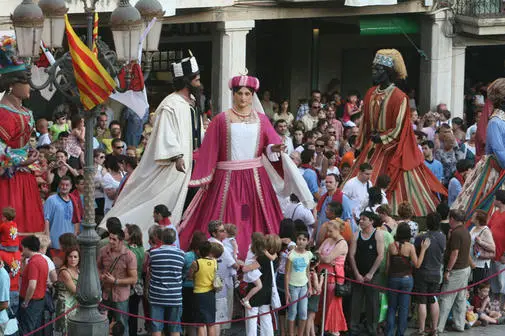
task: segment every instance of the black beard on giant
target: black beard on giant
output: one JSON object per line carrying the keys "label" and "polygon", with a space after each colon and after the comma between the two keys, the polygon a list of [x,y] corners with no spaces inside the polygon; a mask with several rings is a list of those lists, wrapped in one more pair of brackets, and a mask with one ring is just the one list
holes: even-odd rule
{"label": "black beard on giant", "polygon": [[196,101],[199,101],[202,93],[202,91],[201,87],[196,87],[190,84],[188,84],[187,88],[188,86],[189,93],[195,97]]}

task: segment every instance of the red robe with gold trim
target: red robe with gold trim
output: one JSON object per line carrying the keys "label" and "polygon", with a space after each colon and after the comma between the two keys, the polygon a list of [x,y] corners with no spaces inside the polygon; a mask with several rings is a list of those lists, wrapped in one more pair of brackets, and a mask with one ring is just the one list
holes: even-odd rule
{"label": "red robe with gold trim", "polygon": [[[360,165],[365,162],[369,162],[373,166],[372,183],[374,183],[379,175],[386,174],[392,179],[387,191],[387,196],[394,213],[401,202],[407,201],[414,207],[416,216],[423,216],[435,210],[439,201],[436,193],[447,194],[446,190],[425,164],[423,156],[418,147],[415,135],[412,126],[411,118],[407,95],[394,85],[380,91],[376,85],[367,91],[364,101],[364,115],[361,125],[358,146],[361,152],[352,169],[350,177],[357,175]],[[373,132],[378,132],[381,138],[382,143],[376,144],[369,139]]]}

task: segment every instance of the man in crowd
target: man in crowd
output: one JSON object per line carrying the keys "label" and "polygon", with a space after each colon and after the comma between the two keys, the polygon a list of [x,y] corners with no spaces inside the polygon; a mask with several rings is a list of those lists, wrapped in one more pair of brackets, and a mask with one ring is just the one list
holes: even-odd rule
{"label": "man in crowd", "polygon": [[430,140],[426,140],[421,144],[424,157],[424,163],[436,177],[440,182],[443,182],[444,175],[442,163],[434,158],[433,149],[434,151],[434,143]]}
{"label": "man in crowd", "polygon": [[317,207],[318,219],[318,223],[316,231],[319,231],[322,225],[330,219],[327,218],[326,211],[327,207],[331,202],[335,201],[341,204],[343,210],[341,215],[341,219],[345,221],[350,221],[350,223],[354,223],[352,214],[353,206],[352,207],[353,202],[339,189],[337,189],[337,176],[334,174],[330,174],[326,177],[325,181],[327,193],[323,194],[318,203]]}
{"label": "man in crowd", "polygon": [[375,230],[373,224],[376,215],[366,211],[361,214],[359,224],[361,231],[354,233],[349,252],[349,256],[350,264],[356,280],[360,283],[353,283],[352,288],[352,301],[350,331],[350,336],[355,336],[362,335],[360,328],[361,313],[364,306],[366,311],[366,332],[370,335],[376,335],[379,318],[379,291],[374,288],[360,284],[363,283],[378,284],[379,281],[378,270],[384,258],[384,238],[382,230]]}
{"label": "man in crowd", "polygon": [[[110,136],[109,138],[103,138],[101,142],[104,146],[105,152],[110,155],[113,151],[112,145],[112,141],[115,139],[122,139],[122,135],[121,124],[116,120],[111,121],[111,122],[109,126]],[[122,154],[126,148],[123,143]]]}
{"label": "man in crowd", "polygon": [[137,166],[137,159],[133,157],[128,156],[124,156],[123,158],[124,166],[124,170],[126,173],[124,177],[122,179],[116,193],[117,194],[116,198],[116,200],[119,195],[123,189],[129,178],[130,178]]}
{"label": "man in crowd", "polygon": [[[149,252],[149,267],[150,271],[149,292],[149,300],[151,307],[151,318],[159,320],[166,320],[177,323],[181,322],[182,310],[182,271],[184,264],[184,252],[174,245],[176,237],[176,230],[169,228],[165,228],[162,233],[162,245],[158,248],[154,249]],[[182,327],[178,324],[170,324],[165,329],[165,335],[175,336],[182,334]],[[163,323],[153,321],[152,332],[152,336],[160,336],[163,329]]]}
{"label": "man in crowd", "polygon": [[472,161],[468,160],[459,160],[456,165],[456,172],[449,182],[448,189],[448,204],[450,208],[454,202],[461,191],[467,176],[473,167]]}
{"label": "man in crowd", "polygon": [[50,236],[52,243],[52,248],[60,250],[59,239],[60,235],[67,233],[74,233],[78,235],[80,223],[73,223],[72,219],[74,208],[69,194],[72,187],[71,179],[67,176],[63,176],[60,181],[58,193],[51,196],[47,199],[44,205],[45,231],[46,235]]}
{"label": "man in crowd", "polygon": [[[444,282],[440,292],[446,292],[467,287],[471,269],[469,264],[470,256],[470,250],[471,240],[470,235],[465,225],[465,213],[460,210],[452,209],[449,214],[449,222],[451,230],[445,254],[444,270],[443,277]],[[463,332],[465,324],[466,302],[466,290],[462,290],[455,293],[441,295],[439,299],[440,305],[440,316],[437,330],[440,333],[444,332],[445,326],[449,315],[452,310],[453,328],[456,331]]]}
{"label": "man in crowd", "polygon": [[307,114],[306,114],[300,119],[304,125],[305,126],[305,130],[308,131],[313,130],[316,126],[318,122],[318,115],[320,108],[321,110],[321,105],[320,101],[313,99],[309,101],[309,105],[310,109]]}
{"label": "man in crowd", "polygon": [[318,177],[316,172],[313,167],[315,150],[307,149],[301,153],[301,164],[299,167],[301,173],[307,185],[315,200],[319,200],[320,195],[319,192]]}
{"label": "man in crowd", "polygon": [[[133,252],[126,247],[124,243],[124,233],[122,229],[116,229],[109,231],[109,244],[100,250],[98,257],[97,263],[100,279],[102,283],[102,296],[105,305],[120,310],[124,312],[128,312],[128,301],[130,294],[131,287],[137,282],[137,260]],[[116,321],[121,321],[125,327],[125,335],[128,335],[128,315],[111,312]]]}
{"label": "man in crowd", "polygon": [[171,213],[168,209],[164,204],[159,204],[154,207],[153,214],[153,218],[155,222],[156,223],[162,227],[171,229],[175,231],[175,240],[174,242],[176,247],[180,248],[179,236],[176,227],[172,223],[170,219]]}
{"label": "man in crowd", "polygon": [[288,126],[286,121],[284,119],[280,119],[275,122],[274,126],[277,133],[280,137],[282,141],[282,143],[286,146],[286,150],[285,151],[288,155],[292,152],[294,151],[292,139],[289,136]]}
{"label": "man in crowd", "polygon": [[40,327],[45,305],[44,299],[46,291],[46,285],[49,270],[47,262],[39,252],[40,248],[40,241],[36,236],[31,235],[24,238],[21,242],[23,258],[30,259],[23,270],[20,295],[20,305],[17,317],[19,324],[20,334],[23,335],[28,333],[39,327]]}
{"label": "man in crowd", "polygon": [[352,178],[346,182],[343,189],[343,193],[350,199],[354,202],[354,215],[358,217],[360,207],[364,204],[366,205],[368,202],[368,190],[373,186],[370,180],[372,175],[372,166],[368,163],[362,163],[359,167],[359,171],[358,175]]}
{"label": "man in crowd", "polygon": [[[441,275],[440,266],[443,262],[443,257],[446,246],[446,237],[440,230],[440,224],[441,218],[438,213],[429,213],[426,218],[426,223],[428,232],[420,236],[415,239],[415,246],[419,255],[421,244],[426,238],[430,239],[430,245],[426,251],[423,262],[415,274],[414,281],[414,291],[421,293],[438,293],[440,289]],[[437,327],[439,316],[439,309],[438,298],[434,296],[414,296],[414,300],[418,305],[418,327],[419,335],[425,332],[425,325],[427,314],[427,306],[429,304],[432,326]]]}
{"label": "man in crowd", "polygon": [[313,226],[315,222],[314,215],[312,211],[304,206],[302,202],[300,202],[298,198],[295,194],[291,194],[289,199],[289,203],[283,208],[284,217],[292,219],[293,221],[300,220],[304,222],[308,229],[310,234],[312,235]]}
{"label": "man in crowd", "polygon": [[[300,120],[309,112],[311,104],[304,103],[299,106],[296,117],[296,120]],[[320,102],[322,97],[321,92],[318,90],[313,90],[311,93],[311,100]],[[308,129],[305,130],[308,131]]]}
{"label": "man in crowd", "polygon": [[97,118],[97,124],[94,131],[94,135],[97,140],[101,142],[102,142],[103,139],[110,139],[111,137],[110,131],[108,127],[107,128],[108,117],[106,113],[102,112]]}

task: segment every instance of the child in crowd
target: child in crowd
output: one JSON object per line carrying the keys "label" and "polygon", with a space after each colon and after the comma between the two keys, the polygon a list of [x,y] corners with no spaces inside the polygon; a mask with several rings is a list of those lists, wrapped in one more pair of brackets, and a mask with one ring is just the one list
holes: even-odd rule
{"label": "child in crowd", "polygon": [[238,245],[236,239],[237,229],[236,225],[230,223],[224,225],[224,228],[227,234],[227,238],[223,239],[223,244],[225,248],[233,257],[236,262],[238,259]]}
{"label": "child in crowd", "polygon": [[0,250],[8,252],[14,252],[18,251],[19,247],[19,241],[17,225],[14,221],[16,214],[15,208],[10,207],[6,207],[2,209],[2,214],[0,226]]}
{"label": "child in crowd", "polygon": [[478,321],[478,314],[474,312],[474,306],[471,305],[470,300],[470,294],[468,290],[466,292],[466,304],[467,310],[465,316],[465,320],[466,324],[465,329],[467,329],[475,325],[477,326],[480,325],[480,321]]}
{"label": "child in crowd", "polygon": [[39,137],[37,143],[37,147],[39,147],[44,145],[48,145],[52,142],[51,141],[49,134],[49,127],[48,122],[45,118],[41,118],[37,120],[36,125],[36,129],[39,134]]}
{"label": "child in crowd", "polygon": [[[316,336],[315,327],[315,318],[318,311],[319,304],[322,287],[324,278],[323,274],[318,274],[317,271],[320,262],[319,257],[319,253],[315,252],[310,262],[310,274],[309,281],[311,282],[313,291],[312,294],[308,300],[308,316],[305,335],[312,336]],[[331,292],[330,295],[334,295]]]}
{"label": "child in crowd", "polygon": [[59,139],[59,135],[61,132],[65,132],[70,133],[70,128],[68,123],[67,122],[67,115],[64,111],[60,111],[56,113],[54,117],[55,123],[49,128],[50,134],[53,140],[54,141]]}
{"label": "child in crowd", "polygon": [[490,309],[490,295],[489,297],[490,289],[490,283],[483,283],[479,285],[477,295],[474,295],[472,301],[472,305],[474,309],[478,316],[478,319],[481,321],[482,325],[493,324],[504,324],[505,319],[499,311],[495,311]]}
{"label": "child in crowd", "polygon": [[211,253],[212,245],[210,242],[206,241],[199,247],[199,258],[193,262],[189,272],[188,277],[194,279],[194,291],[195,307],[194,322],[207,324],[207,326],[198,326],[198,334],[201,335],[215,336],[215,326],[209,324],[215,323],[216,311],[216,302],[213,284],[216,275],[217,267],[217,261]]}
{"label": "child in crowd", "polygon": [[[254,295],[260,291],[263,285],[260,278],[262,274],[259,268],[251,271],[244,273],[243,278],[244,282],[249,283],[253,283],[254,287],[249,291],[241,301],[242,305],[247,309],[252,309],[249,301]],[[251,244],[249,247],[247,255],[245,262],[245,266],[251,265],[256,261],[256,257],[265,250],[266,246],[265,242],[265,238],[263,234],[258,232],[254,232],[251,237]]]}
{"label": "child in crowd", "polygon": [[296,248],[290,252],[286,265],[285,280],[286,304],[302,299],[295,304],[288,307],[288,331],[290,336],[294,336],[295,324],[298,316],[298,324],[299,336],[304,334],[307,318],[308,299],[305,297],[308,293],[312,293],[312,284],[309,280],[309,267],[313,254],[306,249],[309,242],[309,235],[307,231],[301,231],[296,234]]}

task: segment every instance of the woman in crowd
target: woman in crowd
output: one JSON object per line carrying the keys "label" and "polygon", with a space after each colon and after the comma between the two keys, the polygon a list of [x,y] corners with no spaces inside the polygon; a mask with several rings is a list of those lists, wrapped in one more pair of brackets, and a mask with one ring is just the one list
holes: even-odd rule
{"label": "woman in crowd", "polygon": [[[184,262],[184,267],[182,272],[183,280],[182,288],[183,304],[183,309],[181,321],[185,323],[194,323],[194,318],[193,303],[194,297],[193,293],[194,287],[193,279],[189,278],[189,274],[190,268],[194,261],[198,259],[199,255],[199,248],[207,239],[205,234],[200,231],[194,231],[189,248],[189,250],[185,253]],[[197,331],[196,327],[190,326],[185,327],[187,336],[195,336]]]}
{"label": "woman in crowd", "polygon": [[68,154],[62,150],[58,150],[56,153],[56,161],[49,164],[48,169],[48,182],[50,185],[50,192],[53,193],[57,192],[60,181],[63,176],[69,176],[73,182],[73,178],[79,175],[78,171],[70,166],[67,162],[68,158]]}
{"label": "woman in crowd", "polygon": [[[80,254],[79,249],[74,248],[67,250],[66,249],[64,262],[58,273],[58,280],[54,285],[56,292],[56,316],[60,316],[77,304],[76,292],[77,288],[76,288],[79,276],[79,270]],[[68,335],[68,320],[70,316],[75,313],[75,309],[74,311],[55,322],[55,336],[64,336]]]}
{"label": "woman in crowd", "polygon": [[280,108],[275,112],[273,116],[273,120],[274,122],[281,119],[286,121],[289,129],[290,129],[294,120],[294,116],[290,113],[289,108],[289,102],[287,99],[283,99],[280,104]]}
{"label": "woman in crowd", "polygon": [[292,140],[293,144],[293,148],[296,149],[304,144],[304,132],[302,129],[296,128],[293,132],[293,136]]}
{"label": "woman in crowd", "polygon": [[104,208],[104,215],[111,209],[115,199],[117,190],[123,177],[123,174],[120,167],[119,159],[115,156],[110,156],[105,164],[107,171],[103,178],[103,186],[105,195]]}
{"label": "woman in crowd", "polygon": [[344,128],[341,121],[336,117],[336,110],[337,106],[334,102],[330,102],[332,103],[326,105],[324,109],[326,110],[326,118],[329,122],[329,126],[333,127],[335,133],[329,135],[334,135],[337,142],[338,143],[343,136]]}
{"label": "woman in crowd", "polygon": [[71,123],[72,129],[69,135],[68,139],[66,143],[65,149],[69,155],[69,165],[76,169],[81,169],[84,165],[84,155],[83,148],[85,131],[84,120],[81,116],[75,114],[72,118]]}
{"label": "woman in crowd", "polygon": [[376,210],[376,211],[380,218],[383,224],[382,227],[386,229],[388,232],[394,236],[396,234],[397,226],[397,222],[391,216],[391,209],[388,204],[381,204]]}
{"label": "woman in crowd", "polygon": [[[413,287],[413,267],[419,268],[423,262],[425,253],[430,244],[430,239],[426,238],[422,243],[419,258],[418,257],[414,245],[409,242],[411,238],[411,231],[410,226],[406,223],[400,223],[398,227],[394,243],[390,244],[388,250],[386,269],[389,277],[388,287],[394,289],[410,292]],[[410,299],[410,295],[388,291],[388,298],[387,329],[387,336],[392,336],[394,335],[403,336],[407,328],[407,323]],[[398,322],[396,322],[396,316],[398,312]],[[397,330],[395,334],[395,326],[397,326]]]}
{"label": "woman in crowd", "polygon": [[419,231],[418,224],[412,220],[412,219],[414,215],[414,210],[411,204],[410,203],[405,201],[405,202],[400,203],[398,207],[398,215],[399,219],[398,222],[398,226],[402,223],[407,223],[411,229],[411,234],[410,239],[411,243],[413,243]]}
{"label": "woman in crowd", "polygon": [[370,187],[368,191],[368,200],[364,203],[361,206],[361,211],[359,212],[368,211],[372,212],[376,214],[377,214],[376,209],[381,205],[382,201],[382,196],[380,188],[376,187]]}
{"label": "woman in crowd", "polygon": [[488,252],[495,253],[495,245],[492,232],[487,225],[487,213],[483,210],[476,210],[471,221],[476,225],[470,230],[471,242],[470,254],[474,267],[472,271],[472,281],[477,282],[489,276],[491,267],[491,259]]}
{"label": "woman in crowd", "polygon": [[99,223],[104,215],[104,208],[105,196],[103,188],[103,179],[106,172],[105,167],[103,166],[105,159],[105,152],[101,149],[94,149],[94,161],[95,175],[94,179],[95,193],[95,200],[96,206],[95,210],[96,222]]}
{"label": "woman in crowd", "polygon": [[345,222],[329,221],[327,228],[327,237],[323,242],[318,250],[320,257],[320,270],[326,270],[328,273],[327,277],[326,302],[326,313],[327,319],[325,320],[324,331],[328,332],[332,335],[338,335],[342,331],[347,331],[347,325],[342,306],[342,298],[334,295],[336,283],[343,284],[344,278],[336,278],[345,276],[344,267],[345,262],[348,251],[348,247],[347,243],[341,234],[345,227]]}
{"label": "woman in crowd", "polygon": [[[124,229],[125,237],[126,247],[133,252],[137,260],[137,269],[138,273],[137,282],[132,288],[132,292],[129,298],[129,313],[134,314],[138,314],[139,310],[139,305],[142,300],[144,283],[143,280],[142,275],[145,253],[143,245],[142,234],[140,227],[134,224],[126,224]],[[129,318],[129,332],[130,336],[134,336],[137,335],[138,329],[138,319],[134,318]]]}

